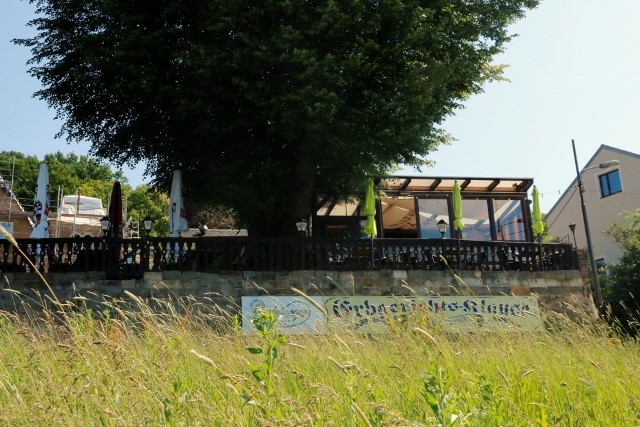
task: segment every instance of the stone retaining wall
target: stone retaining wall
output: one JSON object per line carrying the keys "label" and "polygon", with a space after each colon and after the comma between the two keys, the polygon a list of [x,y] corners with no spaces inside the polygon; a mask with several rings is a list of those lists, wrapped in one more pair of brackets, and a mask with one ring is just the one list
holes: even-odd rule
{"label": "stone retaining wall", "polygon": [[[209,304],[217,304],[232,312],[236,311],[243,295],[292,295],[292,286],[310,295],[340,296],[345,295],[394,295],[398,296],[455,295],[537,295],[542,305],[554,311],[565,312],[568,304],[591,313],[596,313],[589,287],[584,285],[580,270],[542,272],[496,271],[464,271],[384,270],[380,271],[343,271],[246,272],[212,273],[171,271],[146,273],[143,279],[122,281],[106,280],[103,272],[46,274],[46,279],[60,301],[70,300],[81,295],[92,301],[114,298],[125,298],[125,290],[146,300],[187,297]],[[22,273],[8,273],[3,275],[3,289],[0,293],[0,310],[21,312],[20,304],[16,304],[16,291],[23,295],[23,299],[39,301],[48,293],[47,287],[35,276]]]}

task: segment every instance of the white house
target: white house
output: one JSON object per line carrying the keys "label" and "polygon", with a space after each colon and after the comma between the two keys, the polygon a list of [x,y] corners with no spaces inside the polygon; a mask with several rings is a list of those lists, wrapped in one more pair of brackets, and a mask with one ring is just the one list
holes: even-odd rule
{"label": "white house", "polygon": [[[615,262],[621,257],[622,251],[613,240],[603,233],[614,223],[624,224],[623,212],[640,209],[640,155],[602,144],[582,169],[583,195],[587,213],[593,249],[593,254],[598,265]],[[576,177],[559,199],[548,212],[546,216],[549,234],[560,238],[567,237],[579,248],[587,248],[587,243],[577,179]],[[601,168],[597,166],[612,160],[618,160],[620,164],[607,168]],[[570,224],[575,224],[575,240],[570,228]]]}

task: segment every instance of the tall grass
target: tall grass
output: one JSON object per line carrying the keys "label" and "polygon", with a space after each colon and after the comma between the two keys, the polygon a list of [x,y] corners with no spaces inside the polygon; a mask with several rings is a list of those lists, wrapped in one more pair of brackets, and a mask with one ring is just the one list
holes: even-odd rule
{"label": "tall grass", "polygon": [[398,325],[387,335],[366,336],[340,332],[320,336],[296,335],[278,340],[277,326],[268,319],[260,323],[265,333],[252,337],[243,336],[236,318],[214,306],[187,299],[143,301],[129,293],[123,301],[96,297],[91,301],[81,298],[66,306],[63,317],[57,304],[45,309],[35,301],[21,301],[18,293],[11,291],[19,303],[32,308],[25,317],[0,312],[0,425],[82,425],[131,426],[135,425],[290,426],[454,426],[529,426],[533,425],[590,426],[640,426],[640,344],[618,337],[600,323],[571,321],[559,315],[547,318],[548,331],[537,333],[446,334],[427,326],[411,329]]}
{"label": "tall grass", "polygon": [[390,325],[389,335],[356,335],[331,326],[329,335],[280,335],[273,312],[259,313],[253,322],[259,333],[254,337],[244,337],[237,317],[212,303],[208,304],[189,298],[144,300],[126,291],[124,300],[96,296],[60,303],[43,277],[48,293],[33,300],[7,288],[18,314],[0,311],[0,425],[128,426],[143,425],[270,426],[548,426],[640,426],[640,344],[620,336],[606,326],[574,312],[572,319],[548,311],[544,333],[468,333],[448,334],[432,327],[427,318]]}

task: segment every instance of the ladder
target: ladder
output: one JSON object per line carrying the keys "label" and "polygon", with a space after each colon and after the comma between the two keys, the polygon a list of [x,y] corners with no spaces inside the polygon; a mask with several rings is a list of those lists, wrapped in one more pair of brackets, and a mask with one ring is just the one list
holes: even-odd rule
{"label": "ladder", "polygon": [[13,192],[13,184],[15,168],[15,157],[5,159],[0,159],[0,188],[5,191],[1,191],[0,206],[7,208],[7,220],[11,220],[12,205],[19,202],[18,201]]}

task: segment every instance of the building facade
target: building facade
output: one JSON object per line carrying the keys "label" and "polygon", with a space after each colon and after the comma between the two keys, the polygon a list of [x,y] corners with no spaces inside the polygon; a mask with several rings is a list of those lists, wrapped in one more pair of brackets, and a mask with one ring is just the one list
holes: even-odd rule
{"label": "building facade", "polygon": [[[583,194],[590,230],[594,257],[598,265],[617,262],[622,255],[622,251],[615,241],[604,233],[614,224],[624,224],[624,211],[634,211],[640,208],[640,155],[606,145],[601,145],[582,170]],[[581,249],[587,248],[587,243],[577,179],[577,176],[549,211],[546,217],[549,234],[569,241]],[[607,168],[601,168],[597,165],[617,159],[620,164]],[[570,228],[570,224],[575,224],[575,237]]]}

